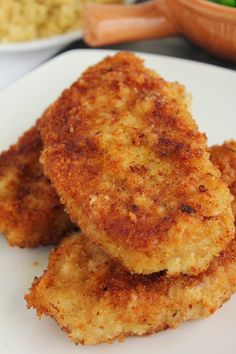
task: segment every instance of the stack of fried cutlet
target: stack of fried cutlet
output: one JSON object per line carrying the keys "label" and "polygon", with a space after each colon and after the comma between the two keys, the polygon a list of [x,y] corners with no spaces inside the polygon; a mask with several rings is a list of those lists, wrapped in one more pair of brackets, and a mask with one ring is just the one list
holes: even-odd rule
{"label": "stack of fried cutlet", "polygon": [[[26,299],[29,307],[34,306],[39,316],[47,314],[53,317],[75,343],[92,344],[111,341],[133,335],[146,335],[169,327],[173,328],[185,320],[207,317],[223,304],[236,289],[236,243],[232,207],[233,197],[236,193],[236,143],[232,141],[211,149],[210,157],[205,135],[200,133],[188,109],[189,103],[188,95],[180,84],[168,82],[143,66],[142,60],[130,53],[123,52],[107,58],[90,68],[46,110],[35,126],[26,133],[19,141],[0,157],[0,228],[12,246],[31,247],[53,243],[65,237],[57,248],[50,255],[48,267],[43,276],[35,280]],[[82,231],[75,231],[79,226]]]}

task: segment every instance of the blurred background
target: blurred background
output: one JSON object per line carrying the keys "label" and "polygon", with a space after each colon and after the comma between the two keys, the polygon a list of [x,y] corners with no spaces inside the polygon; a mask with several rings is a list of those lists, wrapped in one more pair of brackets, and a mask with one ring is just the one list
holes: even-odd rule
{"label": "blurred background", "polygon": [[92,1],[78,0],[0,0],[0,90],[4,89],[31,70],[59,53],[70,50],[85,48],[100,48],[137,51],[183,58],[213,64],[235,70],[236,66],[236,0],[158,0],[143,2],[139,1],[134,3],[131,1],[124,3],[120,0],[96,0]]}

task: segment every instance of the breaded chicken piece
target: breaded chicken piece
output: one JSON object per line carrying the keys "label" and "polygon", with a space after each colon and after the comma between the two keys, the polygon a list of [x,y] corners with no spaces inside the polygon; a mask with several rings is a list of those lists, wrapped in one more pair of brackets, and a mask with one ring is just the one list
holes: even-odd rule
{"label": "breaded chicken piece", "polygon": [[169,275],[176,275],[180,273],[197,274],[207,268],[213,256],[218,254],[234,236],[234,225],[231,207],[232,198],[226,186],[219,177],[219,172],[209,160],[205,135],[198,132],[197,126],[188,110],[185,90],[180,84],[167,82],[143,66],[142,61],[133,54],[124,52],[108,58],[86,71],[45,113],[38,124],[45,149],[41,158],[45,173],[52,181],[60,197],[72,219],[90,239],[100,245],[107,254],[119,260],[129,271],[143,274],[167,270]]}
{"label": "breaded chicken piece", "polygon": [[10,245],[24,247],[35,247],[41,245],[53,244],[59,241],[68,232],[74,229],[73,225],[60,202],[55,190],[48,179],[44,176],[41,164],[39,162],[40,153],[42,149],[42,145],[39,133],[36,127],[33,127],[23,135],[15,145],[11,146],[9,150],[0,154],[0,231],[4,234]]}
{"label": "breaded chicken piece", "polygon": [[[212,147],[211,147],[210,151],[211,155],[210,155],[212,163],[215,165],[220,169],[222,178],[227,184],[228,185],[230,190],[233,195],[236,195],[236,140],[226,141],[223,145],[216,145]],[[236,215],[236,197],[232,203],[232,207],[234,215]]]}
{"label": "breaded chicken piece", "polygon": [[212,261],[208,270],[203,274],[196,276],[190,276],[182,275],[176,278],[168,277],[160,273],[145,275],[130,274],[118,263],[113,260],[88,239],[82,235],[76,234],[63,240],[60,246],[51,253],[48,268],[42,277],[35,280],[29,294],[25,297],[28,303],[28,307],[34,307],[39,317],[44,314],[53,317],[61,328],[66,331],[70,339],[75,343],[88,344],[96,344],[106,342],[111,342],[115,339],[123,339],[128,336],[135,335],[142,336],[168,328],[174,328],[184,321],[206,317],[212,314],[227,300],[236,289],[236,240],[231,241],[226,250]]}
{"label": "breaded chicken piece", "polygon": [[[131,275],[119,264],[104,254],[102,250],[93,244],[86,238],[78,233],[63,241],[58,249],[53,251],[50,257],[48,268],[41,278],[36,279],[26,299],[29,307],[35,307],[39,316],[46,314],[52,316],[75,343],[92,344],[111,341],[117,338],[122,339],[129,335],[140,335],[149,334],[169,327],[174,328],[183,321],[205,317],[213,313],[236,290],[236,239],[230,242],[227,248],[220,256],[213,259],[207,271],[197,276],[180,276],[176,278],[166,277],[164,273],[145,275]],[[211,160],[219,165],[223,178],[231,186],[236,182],[236,165],[234,164],[233,141],[224,145],[211,148]],[[232,188],[232,193],[236,197],[236,190]],[[224,156],[224,163],[220,160]],[[230,143],[230,149],[226,148]]]}

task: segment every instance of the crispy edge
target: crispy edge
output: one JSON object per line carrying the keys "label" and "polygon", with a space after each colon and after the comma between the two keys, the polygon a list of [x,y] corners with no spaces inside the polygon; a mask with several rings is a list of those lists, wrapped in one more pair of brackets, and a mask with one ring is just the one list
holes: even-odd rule
{"label": "crispy edge", "polygon": [[18,142],[0,155],[0,229],[11,246],[28,247],[35,247],[42,245],[55,244],[69,232],[75,229],[73,225],[60,202],[56,192],[49,180],[44,174],[39,159],[40,153],[42,149],[42,144],[39,132],[37,128],[33,127],[24,134],[18,141]]}
{"label": "crispy edge", "polygon": [[[225,141],[223,145],[215,145],[211,147],[210,152],[211,161],[212,161],[214,165],[218,167],[221,173],[221,176],[228,186],[231,192],[235,197],[236,193],[236,140]],[[236,198],[233,199],[232,206],[234,217],[236,214]]]}

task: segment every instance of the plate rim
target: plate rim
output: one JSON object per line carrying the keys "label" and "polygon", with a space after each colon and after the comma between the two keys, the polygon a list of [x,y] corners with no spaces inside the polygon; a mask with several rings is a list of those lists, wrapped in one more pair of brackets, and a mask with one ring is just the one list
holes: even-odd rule
{"label": "plate rim", "polygon": [[74,49],[66,50],[66,51],[56,54],[45,61],[41,63],[37,66],[33,68],[8,86],[0,91],[0,97],[3,93],[7,92],[20,83],[39,70],[40,70],[55,61],[61,60],[65,56],[69,56],[82,52],[84,53],[89,52],[91,56],[92,52],[104,53],[104,56],[113,55],[116,53],[123,51],[125,52],[129,52],[146,57],[150,56],[151,57],[155,57],[164,59],[168,61],[177,61],[199,66],[206,69],[223,71],[231,74],[236,76],[236,70],[229,68],[219,66],[214,64],[198,61],[191,59],[165,55],[157,53],[152,53],[140,51],[132,50],[103,49],[99,48],[76,48]]}
{"label": "plate rim", "polygon": [[30,41],[19,42],[5,43],[0,42],[0,53],[23,52],[30,51],[43,50],[41,49],[51,48],[59,46],[62,46],[75,40],[80,39],[83,37],[83,31],[81,30],[76,30],[67,33],[54,36],[47,38],[38,39]]}

